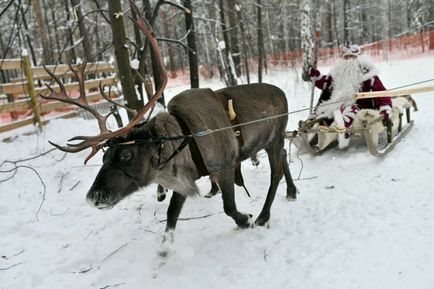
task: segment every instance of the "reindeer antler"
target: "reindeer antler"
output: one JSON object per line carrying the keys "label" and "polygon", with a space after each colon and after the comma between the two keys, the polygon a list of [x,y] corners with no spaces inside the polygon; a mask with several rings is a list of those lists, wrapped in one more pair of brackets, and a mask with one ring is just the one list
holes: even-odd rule
{"label": "reindeer antler", "polygon": [[[80,96],[77,98],[71,98],[67,93],[63,84],[56,75],[44,66],[45,71],[59,84],[60,91],[56,92],[50,85],[46,84],[51,93],[47,96],[41,94],[41,98],[56,100],[78,106],[83,109],[91,113],[97,120],[101,133],[95,136],[76,136],[67,141],[82,141],[78,143],[67,143],[67,146],[62,146],[49,142],[58,149],[66,152],[75,153],[83,150],[87,148],[92,148],[91,152],[85,160],[84,164],[92,157],[103,147],[108,140],[120,136],[126,135],[132,128],[143,120],[143,117],[151,107],[153,107],[162,94],[167,84],[167,74],[165,70],[163,61],[158,43],[150,25],[143,17],[139,17],[140,11],[132,0],[129,0],[132,8],[136,11],[137,19],[132,19],[134,22],[149,40],[160,69],[162,83],[153,96],[148,102],[134,117],[126,126],[116,131],[110,131],[107,127],[106,123],[107,119],[114,111],[110,111],[106,116],[101,115],[87,103],[85,91],[85,80],[84,73],[86,61],[82,66],[79,72],[70,66],[70,69],[78,79],[80,91]],[[104,92],[104,88],[100,85],[100,93],[105,99],[109,99]],[[108,100],[112,103],[114,101]]]}

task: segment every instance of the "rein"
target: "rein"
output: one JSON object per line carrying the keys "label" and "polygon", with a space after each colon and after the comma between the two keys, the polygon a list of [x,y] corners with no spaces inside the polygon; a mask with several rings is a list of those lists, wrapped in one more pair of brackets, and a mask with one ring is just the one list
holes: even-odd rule
{"label": "rein", "polygon": [[[161,169],[172,159],[178,154],[190,143],[192,139],[192,135],[188,135],[170,136],[166,135],[162,137],[152,137],[148,139],[141,139],[128,141],[115,144],[114,146],[123,145],[128,145],[148,143],[159,143],[158,150],[157,148],[158,160],[157,169]],[[161,157],[161,153],[166,142],[167,141],[182,140],[183,140],[179,146],[174,151],[167,160],[162,161]]]}
{"label": "rein", "polygon": [[171,155],[167,160],[161,161],[161,152],[164,146],[166,140],[161,141],[161,142],[158,149],[158,162],[157,169],[159,170],[163,168],[168,162],[178,154],[191,142],[192,138],[192,136],[186,136],[179,146],[178,147]]}

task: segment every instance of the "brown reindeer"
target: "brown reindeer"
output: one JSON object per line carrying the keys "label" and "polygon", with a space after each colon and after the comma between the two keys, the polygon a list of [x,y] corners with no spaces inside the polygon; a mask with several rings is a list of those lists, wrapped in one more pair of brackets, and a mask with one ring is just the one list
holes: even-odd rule
{"label": "brown reindeer", "polygon": [[[103,157],[103,164],[87,195],[88,202],[100,209],[111,208],[128,195],[152,183],[156,183],[174,191],[172,195],[167,213],[166,234],[162,242],[172,241],[177,220],[186,197],[198,194],[198,189],[194,181],[207,174],[221,189],[225,213],[232,218],[239,227],[246,228],[252,226],[251,215],[240,213],[237,208],[234,197],[234,184],[240,181],[240,163],[263,149],[267,152],[271,170],[271,181],[264,206],[254,224],[262,226],[268,222],[270,217],[270,209],[280,180],[285,172],[287,180],[287,197],[295,199],[297,190],[290,175],[284,149],[284,138],[287,121],[288,104],[284,92],[275,86],[268,84],[252,84],[229,87],[214,91],[210,89],[190,89],[175,96],[168,104],[168,112],[161,112],[148,121],[144,121],[143,116],[154,104],[164,89],[167,79],[160,51],[154,35],[143,18],[138,18],[135,22],[148,38],[157,57],[162,75],[163,84],[147,104],[137,114],[127,126],[116,131],[108,130],[105,123],[108,116],[100,115],[86,103],[84,84],[84,66],[79,73],[75,72],[80,84],[80,96],[77,100],[69,97],[59,79],[49,71],[60,87],[60,93],[49,87],[51,94],[45,98],[58,100],[77,105],[91,112],[98,120],[101,134],[91,137],[79,136],[72,138],[82,142],[65,146],[53,145],[66,152],[77,152],[90,147],[92,151],[85,162],[103,147],[108,147]],[[225,108],[228,101],[232,102],[239,124],[235,126],[236,132]]]}

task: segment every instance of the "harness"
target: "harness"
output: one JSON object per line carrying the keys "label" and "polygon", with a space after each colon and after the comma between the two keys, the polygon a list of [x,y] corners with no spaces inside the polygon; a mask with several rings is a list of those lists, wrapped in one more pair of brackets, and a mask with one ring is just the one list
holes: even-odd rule
{"label": "harness", "polygon": [[[226,112],[238,142],[240,149],[244,143],[243,137],[241,131],[240,122],[236,113],[233,106],[233,101],[230,95],[223,92],[221,93],[215,94],[216,98],[221,102]],[[238,163],[235,168],[234,182],[239,186],[243,186],[248,196],[250,197],[250,194],[245,186],[241,171],[241,163]]]}
{"label": "harness", "polygon": [[240,122],[236,113],[235,112],[233,105],[233,101],[230,95],[225,94],[227,93],[221,92],[223,93],[215,93],[216,98],[221,102],[230,122],[237,139],[240,147],[244,144],[244,141],[241,132],[240,126]]}
{"label": "harness", "polygon": [[[199,176],[205,176],[210,174],[206,167],[201,153],[195,140],[191,132],[186,124],[178,115],[171,113],[178,123],[182,131],[183,135],[177,136],[170,136],[166,135],[161,137],[154,137],[144,140],[134,140],[116,144],[119,145],[140,144],[141,143],[158,142],[159,144],[156,154],[158,154],[158,160],[156,166],[157,169],[161,169],[172,159],[178,154],[188,145],[191,155]],[[244,141],[241,133],[240,122],[234,110],[232,98],[224,93],[220,94],[215,94],[217,98],[221,102],[230,122],[240,147],[244,144]],[[170,157],[164,160],[160,157],[166,141],[183,140],[179,146],[174,150]],[[241,163],[238,163],[234,171],[234,183],[243,187],[250,198],[250,194],[244,184],[244,181],[241,172]]]}

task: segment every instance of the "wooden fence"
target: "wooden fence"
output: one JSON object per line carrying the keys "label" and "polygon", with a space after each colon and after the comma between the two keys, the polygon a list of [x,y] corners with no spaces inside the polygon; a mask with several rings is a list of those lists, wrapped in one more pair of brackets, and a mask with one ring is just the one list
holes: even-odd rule
{"label": "wooden fence", "polygon": [[[51,83],[51,77],[46,72],[43,67],[36,66],[32,67],[28,56],[24,56],[20,59],[0,59],[0,70],[12,72],[20,77],[11,79],[9,83],[4,83],[0,84],[0,116],[11,118],[10,122],[0,122],[0,133],[30,124],[34,124],[40,127],[52,118],[63,117],[70,117],[77,114],[76,110],[68,104],[56,101],[47,101],[39,97],[40,94],[44,95],[48,91],[44,83]],[[87,100],[90,102],[95,102],[103,99],[98,89],[100,84],[108,86],[112,86],[117,84],[116,72],[115,67],[108,63],[102,62],[96,62],[94,63],[88,63],[85,70],[86,79],[85,86],[87,92]],[[73,95],[78,93],[79,85],[74,75],[70,70],[68,65],[49,65],[48,68],[65,83],[65,88],[68,93]],[[110,98],[117,99],[120,96],[115,92],[111,92]],[[79,69],[80,65],[73,65],[74,69]],[[51,84],[54,89],[58,88],[58,85]]]}

